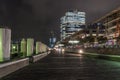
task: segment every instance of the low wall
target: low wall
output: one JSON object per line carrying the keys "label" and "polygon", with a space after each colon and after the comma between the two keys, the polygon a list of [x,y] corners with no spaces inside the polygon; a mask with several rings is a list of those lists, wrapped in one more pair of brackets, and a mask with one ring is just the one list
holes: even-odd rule
{"label": "low wall", "polygon": [[[114,61],[119,61],[120,63],[120,48],[85,48],[87,49],[82,49],[86,52],[82,54],[85,55],[89,57],[102,59]],[[74,49],[66,49],[67,52],[75,52],[78,50]]]}
{"label": "low wall", "polygon": [[116,61],[120,62],[120,55],[107,55],[109,54],[105,55],[107,54],[101,54],[93,53],[89,53],[85,52],[87,53],[82,54],[92,58],[103,59],[105,60]]}
{"label": "low wall", "polygon": [[41,59],[48,55],[50,52],[45,52],[47,53],[44,53],[33,56],[33,62],[36,62]]}
{"label": "low wall", "polygon": [[120,48],[88,48],[84,50],[87,52],[94,53],[105,54],[116,55],[120,55]]}
{"label": "low wall", "polygon": [[13,72],[26,66],[29,65],[29,58],[24,58],[26,59],[23,59],[11,62],[0,64],[0,78],[5,76]]}
{"label": "low wall", "polygon": [[39,54],[31,57],[29,58],[22,59],[15,61],[5,63],[1,63],[0,66],[0,78],[1,78],[11,73],[16,71],[17,70],[22,68],[28,65],[29,65],[30,60],[32,59],[32,62],[36,62],[41,59],[48,55],[50,52],[46,52],[46,53]]}
{"label": "low wall", "polygon": [[72,52],[75,53],[73,52],[78,53],[78,50],[80,49],[71,48],[67,48],[66,47],[65,52]]}
{"label": "low wall", "polygon": [[[120,55],[120,48],[87,48],[83,49],[84,51],[85,52],[94,53],[103,54],[116,55]],[[79,49],[71,49],[67,48],[69,49],[65,49],[66,52],[78,52]]]}

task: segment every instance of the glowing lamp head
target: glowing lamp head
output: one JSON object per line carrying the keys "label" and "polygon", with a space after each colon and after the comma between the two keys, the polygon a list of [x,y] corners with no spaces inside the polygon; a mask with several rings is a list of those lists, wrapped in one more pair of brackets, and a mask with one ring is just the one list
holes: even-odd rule
{"label": "glowing lamp head", "polygon": [[66,49],[62,49],[62,52],[66,51],[64,50]]}
{"label": "glowing lamp head", "polygon": [[81,49],[77,52],[82,53],[83,53],[83,50]]}
{"label": "glowing lamp head", "polygon": [[14,49],[16,49],[16,46],[11,47]]}

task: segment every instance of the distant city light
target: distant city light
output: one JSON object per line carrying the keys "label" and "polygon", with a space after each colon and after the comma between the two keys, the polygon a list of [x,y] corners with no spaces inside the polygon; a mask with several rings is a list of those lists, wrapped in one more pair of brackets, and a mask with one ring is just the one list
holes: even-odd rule
{"label": "distant city light", "polygon": [[70,40],[69,43],[74,44],[76,44],[80,42],[77,40]]}
{"label": "distant city light", "polygon": [[14,49],[16,49],[16,46],[11,47]]}

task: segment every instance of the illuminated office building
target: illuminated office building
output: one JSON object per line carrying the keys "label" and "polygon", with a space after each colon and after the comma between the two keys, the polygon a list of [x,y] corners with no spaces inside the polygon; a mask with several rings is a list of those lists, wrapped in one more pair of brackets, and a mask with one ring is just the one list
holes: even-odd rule
{"label": "illuminated office building", "polygon": [[61,31],[61,36],[60,34],[61,38],[61,41],[66,38],[70,36],[76,32],[81,31],[79,30],[83,30],[83,25],[85,25],[85,12],[80,12],[76,10],[77,11],[70,11],[65,13],[65,17],[64,15],[61,19],[60,31],[61,29],[60,33]]}
{"label": "illuminated office building", "polygon": [[55,46],[57,38],[56,40],[56,38],[53,31],[51,31],[49,41],[49,47],[52,48]]}
{"label": "illuminated office building", "polygon": [[95,21],[93,22],[96,23],[101,23],[105,26],[106,32],[105,36],[109,38],[108,39],[112,37],[113,38],[120,36],[120,7],[114,10],[102,17]]}
{"label": "illuminated office building", "polygon": [[[118,44],[116,42],[118,37],[120,37],[120,7],[114,10],[102,17],[95,21],[93,22],[96,23],[100,23],[104,25],[105,27],[105,32],[104,36],[108,38],[107,39],[111,42],[112,42],[113,45]],[[119,42],[119,44],[120,44],[120,43]]]}

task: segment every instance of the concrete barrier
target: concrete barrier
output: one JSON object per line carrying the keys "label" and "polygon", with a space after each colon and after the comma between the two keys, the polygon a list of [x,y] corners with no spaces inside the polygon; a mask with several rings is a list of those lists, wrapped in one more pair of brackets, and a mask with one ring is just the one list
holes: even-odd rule
{"label": "concrete barrier", "polygon": [[[113,51],[111,51],[111,54],[108,54],[108,51],[106,51],[107,52],[107,54],[104,54],[101,51],[99,51],[100,49],[98,50],[98,49],[92,49],[93,48],[85,49],[85,52],[82,55],[88,56],[88,57],[91,57],[91,58],[105,59],[105,60],[110,60],[110,61],[119,61],[120,62],[120,53],[117,53],[118,51],[120,51],[120,50],[117,50],[117,49],[112,49]],[[73,49],[70,50],[70,49],[66,49],[67,52],[73,52],[76,53],[76,50],[73,50]],[[110,50],[110,49],[103,49],[105,53],[105,50]],[[116,53],[113,53],[113,52],[116,52]],[[114,50],[115,50],[115,51]],[[110,52],[110,51],[109,52]]]}
{"label": "concrete barrier", "polygon": [[29,58],[24,58],[26,59],[23,59],[11,62],[0,64],[0,78],[1,78],[13,72],[26,66],[29,65]]}
{"label": "concrete barrier", "polygon": [[86,50],[85,48],[86,52],[93,53],[105,54],[112,55],[120,55],[120,48],[86,48]]}
{"label": "concrete barrier", "polygon": [[83,55],[85,55],[89,57],[95,58],[108,60],[112,61],[116,61],[120,62],[120,55],[110,55],[106,54],[108,55],[104,54],[92,53],[85,52]]}
{"label": "concrete barrier", "polygon": [[78,53],[79,49],[80,48],[67,48],[66,47],[65,52],[75,53]]}
{"label": "concrete barrier", "polygon": [[[1,78],[13,72],[15,72],[15,71],[20,69],[28,65],[29,65],[30,59],[31,58],[24,58],[26,59],[22,59],[15,61],[9,62],[0,64],[0,78]],[[50,52],[46,52],[46,53],[39,54],[31,57],[33,62],[36,62],[41,59],[48,55]]]}
{"label": "concrete barrier", "polygon": [[48,55],[50,52],[45,52],[47,53],[44,53],[33,56],[33,62],[36,62],[41,59]]}

